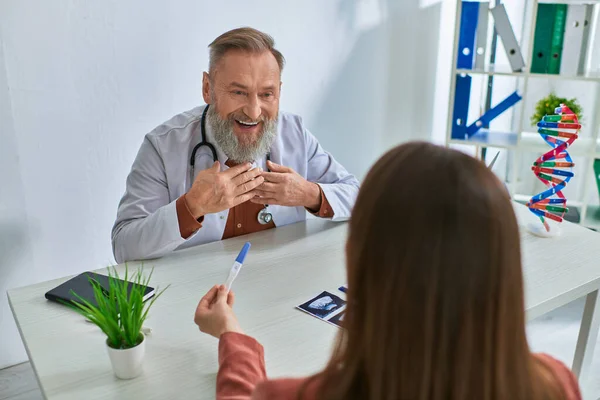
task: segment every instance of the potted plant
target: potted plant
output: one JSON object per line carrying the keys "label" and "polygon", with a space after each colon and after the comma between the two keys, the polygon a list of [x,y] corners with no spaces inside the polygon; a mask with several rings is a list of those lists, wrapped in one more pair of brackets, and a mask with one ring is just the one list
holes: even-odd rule
{"label": "potted plant", "polygon": [[106,346],[114,373],[119,379],[129,379],[134,378],[141,374],[145,352],[145,336],[142,331],[143,325],[153,304],[168,287],[157,293],[149,301],[143,301],[153,270],[152,270],[147,278],[143,278],[142,267],[136,271],[129,282],[128,270],[126,264],[124,278],[120,279],[116,268],[108,269],[108,288],[102,287],[98,281],[90,277],[90,282],[93,287],[95,304],[72,292],[78,301],[65,304],[84,316],[87,320],[98,326],[106,336]]}
{"label": "potted plant", "polygon": [[539,100],[536,104],[535,111],[530,120],[532,126],[536,126],[538,122],[540,122],[545,115],[555,115],[555,108],[563,104],[567,106],[577,115],[580,122],[582,121],[582,107],[578,103],[576,98],[568,99],[556,96],[555,92],[551,92],[548,96]]}

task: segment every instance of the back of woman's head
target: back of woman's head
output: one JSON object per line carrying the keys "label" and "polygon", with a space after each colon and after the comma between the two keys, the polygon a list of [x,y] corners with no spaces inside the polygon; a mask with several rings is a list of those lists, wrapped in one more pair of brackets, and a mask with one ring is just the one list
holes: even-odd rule
{"label": "back of woman's head", "polygon": [[480,161],[459,152],[428,143],[414,142],[393,148],[373,166],[361,187],[351,219],[347,244],[348,302],[340,344],[325,375],[330,381],[327,397],[388,399],[535,399],[537,393],[532,364],[525,335],[523,290],[518,227],[509,197],[503,185]]}

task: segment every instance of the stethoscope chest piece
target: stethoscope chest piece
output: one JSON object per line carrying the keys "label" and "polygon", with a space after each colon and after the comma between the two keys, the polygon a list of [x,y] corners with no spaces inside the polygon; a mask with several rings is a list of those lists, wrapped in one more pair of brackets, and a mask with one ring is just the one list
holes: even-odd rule
{"label": "stethoscope chest piece", "polygon": [[265,225],[271,223],[273,218],[272,219],[272,215],[268,210],[268,205],[265,205],[265,207],[259,211],[258,216],[258,222],[263,225]]}

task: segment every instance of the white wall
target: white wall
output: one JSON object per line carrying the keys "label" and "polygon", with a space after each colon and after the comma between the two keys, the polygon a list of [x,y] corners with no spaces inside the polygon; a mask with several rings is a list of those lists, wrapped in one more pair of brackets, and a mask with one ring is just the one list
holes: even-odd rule
{"label": "white wall", "polygon": [[0,32],[0,144],[0,170],[2,181],[0,185],[0,352],[0,367],[10,362],[23,359],[24,354],[18,338],[18,332],[8,305],[5,292],[12,282],[27,282],[28,271],[33,265],[30,249],[31,249],[24,193],[24,186],[21,178],[17,142],[13,122],[12,108],[8,88],[4,57],[2,32]]}
{"label": "white wall", "polygon": [[[434,109],[435,96],[444,95],[436,91],[435,84],[439,49],[445,47],[442,43],[438,46],[441,18],[441,4],[423,6],[416,1],[391,1],[389,9],[390,13],[390,26],[388,47],[390,56],[387,88],[386,123],[383,147],[390,147],[407,140],[431,139],[435,121],[439,117]],[[452,47],[451,40],[447,44]]]}
{"label": "white wall", "polygon": [[174,114],[201,104],[201,73],[207,66],[207,44],[221,32],[246,24],[271,33],[288,61],[283,77],[282,109],[300,114],[324,146],[352,172],[362,177],[375,159],[391,145],[411,138],[430,137],[440,5],[419,9],[417,5],[400,8],[394,0],[308,0],[292,2],[269,0],[212,2],[195,0],[164,1],[28,0],[8,0],[0,3],[0,165],[2,176],[0,196],[0,368],[26,359],[4,293],[8,289],[113,264],[109,235],[127,174],[144,134]]}

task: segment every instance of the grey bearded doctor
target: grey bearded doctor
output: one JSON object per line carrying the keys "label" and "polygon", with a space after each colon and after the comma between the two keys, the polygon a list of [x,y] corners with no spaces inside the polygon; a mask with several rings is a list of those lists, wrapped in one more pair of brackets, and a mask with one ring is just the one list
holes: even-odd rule
{"label": "grey bearded doctor", "polygon": [[305,220],[308,213],[335,221],[348,220],[359,188],[359,181],[323,149],[299,116],[279,111],[279,104],[284,56],[275,48],[272,37],[251,28],[240,28],[222,34],[209,45],[210,52],[209,69],[203,76],[203,97],[206,104],[175,116],[146,135],[126,181],[126,190],[118,206],[117,217],[112,230],[113,253],[117,262],[160,257],[175,250],[277,227]]}

